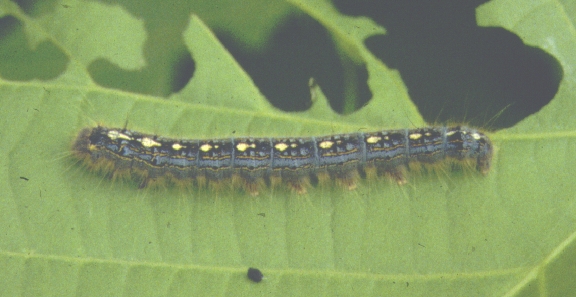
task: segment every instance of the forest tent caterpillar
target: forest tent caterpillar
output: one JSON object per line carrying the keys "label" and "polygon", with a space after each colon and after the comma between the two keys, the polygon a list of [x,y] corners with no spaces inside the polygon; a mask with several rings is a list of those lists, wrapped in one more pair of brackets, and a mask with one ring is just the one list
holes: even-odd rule
{"label": "forest tent caterpillar", "polygon": [[490,169],[493,147],[488,137],[475,129],[462,126],[446,127],[437,127],[342,134],[315,137],[263,138],[245,137],[221,139],[205,139],[195,140],[175,139],[141,133],[125,129],[108,128],[100,126],[82,129],[73,143],[73,154],[89,168],[115,176],[128,176],[138,181],[141,188],[155,182],[169,181],[185,185],[195,183],[200,186],[225,180],[237,181],[250,194],[257,195],[262,185],[283,181],[298,193],[305,193],[311,177],[333,178],[349,189],[354,189],[361,172],[389,175],[400,184],[406,183],[406,170],[413,163],[432,164],[448,160],[463,162],[474,162],[477,170],[486,175]]}

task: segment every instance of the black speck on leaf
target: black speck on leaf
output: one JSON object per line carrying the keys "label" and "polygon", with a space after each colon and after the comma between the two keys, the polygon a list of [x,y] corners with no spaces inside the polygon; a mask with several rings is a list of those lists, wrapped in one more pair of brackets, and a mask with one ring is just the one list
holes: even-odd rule
{"label": "black speck on leaf", "polygon": [[259,282],[263,279],[263,275],[261,271],[259,269],[253,268],[249,268],[247,274],[248,278],[254,282]]}

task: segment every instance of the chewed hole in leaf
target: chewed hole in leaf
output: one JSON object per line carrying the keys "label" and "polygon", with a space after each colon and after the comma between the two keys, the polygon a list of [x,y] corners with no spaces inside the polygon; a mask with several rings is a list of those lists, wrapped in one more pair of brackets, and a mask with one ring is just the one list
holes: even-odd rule
{"label": "chewed hole in leaf", "polygon": [[27,81],[35,79],[46,80],[54,79],[59,75],[64,72],[69,61],[65,54],[56,46],[52,42],[46,41],[39,43],[35,48],[31,48],[27,40],[22,24],[14,16],[7,16],[0,19],[0,58],[0,76],[8,80],[23,81]]}
{"label": "chewed hole in leaf", "polygon": [[365,65],[356,63],[342,51],[338,50],[337,46],[326,28],[308,16],[300,15],[291,17],[278,28],[264,51],[257,53],[244,51],[242,47],[224,34],[217,34],[222,42],[249,74],[259,88],[274,106],[286,111],[302,111],[307,109],[311,106],[310,93],[308,86],[309,79],[313,77],[328,99],[332,108],[338,113],[350,113],[363,106],[371,99],[372,93],[367,84],[368,73]]}
{"label": "chewed hole in leaf", "polygon": [[408,88],[410,96],[428,123],[463,122],[492,129],[510,127],[526,117],[536,112],[551,101],[557,92],[563,73],[559,62],[544,50],[526,45],[517,35],[502,28],[484,28],[476,25],[475,10],[480,3],[459,2],[446,5],[414,5],[409,2],[357,2],[335,1],[342,13],[368,16],[387,29],[387,34],[373,36],[364,41],[367,47],[388,66],[399,70],[403,80]]}

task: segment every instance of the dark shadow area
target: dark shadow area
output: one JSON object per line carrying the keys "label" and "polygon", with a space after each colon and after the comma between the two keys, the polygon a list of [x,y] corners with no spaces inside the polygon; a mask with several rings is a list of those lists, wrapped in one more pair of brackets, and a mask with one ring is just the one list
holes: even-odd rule
{"label": "dark shadow area", "polygon": [[36,6],[38,2],[37,0],[13,0],[13,2],[17,4],[26,14],[31,15],[35,9]]}
{"label": "dark shadow area", "polygon": [[[182,51],[180,55],[174,61],[170,61],[171,67],[155,67],[155,64],[164,62],[166,61],[155,61],[155,63],[150,63],[147,67],[137,70],[129,70],[123,69],[105,59],[97,59],[88,66],[88,70],[95,82],[104,87],[123,90],[124,91],[157,96],[166,97],[181,90],[190,81],[195,69],[195,64],[190,55],[187,51]],[[159,75],[159,70],[163,70],[168,71],[163,75]]]}
{"label": "dark shadow area", "polygon": [[155,6],[157,10],[150,10],[148,5],[142,5],[141,1],[131,0],[101,0],[102,3],[121,6],[134,16],[144,20],[147,37],[143,48],[146,64],[144,68],[136,70],[129,70],[123,69],[105,59],[95,61],[89,65],[88,70],[96,83],[105,87],[123,90],[137,93],[163,97],[167,97],[180,91],[191,79],[195,70],[195,62],[182,40],[182,33],[186,28],[190,15],[189,5],[184,2],[158,2]]}
{"label": "dark shadow area", "polygon": [[[221,41],[245,70],[247,71],[263,94],[269,99],[274,106],[286,111],[303,111],[311,106],[310,91],[308,85],[309,80],[312,76],[328,98],[333,109],[338,112],[342,112],[345,104],[345,87],[353,83],[355,91],[355,107],[362,107],[371,97],[371,93],[367,85],[367,72],[364,65],[357,65],[350,61],[343,61],[337,52],[330,36],[322,26],[314,20],[308,17],[292,17],[277,30],[271,41],[271,45],[262,53],[246,53],[228,37],[223,34],[217,34]],[[350,71],[354,72],[351,76],[357,81],[351,82],[345,80],[344,71]],[[344,69],[344,63],[348,66]]]}
{"label": "dark shadow area", "polygon": [[41,42],[35,49],[31,49],[27,39],[23,27],[17,19],[11,16],[7,16],[0,19],[0,76],[7,80],[20,81],[27,81],[35,79],[44,80],[49,80],[55,78],[64,72],[69,61],[66,55],[56,46],[50,42]]}
{"label": "dark shadow area", "polygon": [[178,92],[184,88],[188,83],[192,77],[195,70],[195,63],[187,50],[178,58],[177,57],[176,63],[174,67],[174,79],[172,83],[172,92],[174,93]]}
{"label": "dark shadow area", "polygon": [[556,93],[563,75],[559,62],[543,50],[525,45],[518,36],[502,28],[486,28],[476,26],[475,8],[486,1],[475,0],[421,2],[409,1],[368,1],[353,1],[335,0],[335,5],[343,14],[368,16],[387,29],[387,34],[367,38],[365,45],[388,66],[399,70],[412,99],[428,123],[462,122],[491,129],[498,129],[512,126],[527,116],[536,112],[549,103]]}
{"label": "dark shadow area", "polygon": [[67,7],[66,4],[58,4],[61,2],[57,0],[13,0],[26,14],[32,17],[36,17],[54,11],[54,7],[57,5],[62,5],[63,7]]}
{"label": "dark shadow area", "polygon": [[[258,87],[275,107],[288,111],[302,111],[310,107],[309,80],[312,76],[325,93],[333,109],[338,112],[349,111],[359,108],[368,102],[372,95],[367,85],[367,72],[365,66],[356,64],[343,54],[339,55],[330,35],[320,24],[306,15],[292,18],[278,29],[264,53],[244,52],[243,46],[235,43],[222,32],[216,32],[218,37],[253,79]],[[120,5],[135,17],[144,20],[148,37],[143,48],[146,64],[143,69],[131,70],[121,68],[104,58],[96,60],[87,66],[87,70],[95,82],[101,86],[131,92],[166,97],[181,90],[192,78],[195,68],[194,60],[183,43],[182,35],[194,6],[189,3],[158,3],[155,11],[135,0],[94,0],[105,4]],[[60,5],[66,6],[55,1],[17,0],[18,5],[29,15],[36,16],[52,12]],[[55,61],[50,56],[44,61]]]}
{"label": "dark shadow area", "polygon": [[[109,88],[144,94],[166,97],[181,90],[190,80],[195,69],[195,64],[190,54],[182,41],[182,32],[185,28],[189,18],[189,10],[179,10],[179,15],[161,15],[161,13],[168,14],[173,11],[165,8],[154,11],[147,10],[138,2],[126,1],[130,6],[122,5],[136,17],[147,19],[146,28],[148,35],[143,51],[146,61],[145,67],[137,70],[129,70],[123,69],[105,59],[96,60],[87,66],[87,70],[97,84]],[[21,50],[27,48],[25,35],[20,26],[13,25],[14,18],[8,17],[0,25],[0,59],[0,75],[8,79],[19,80],[27,80],[35,78],[46,79],[54,78],[63,72],[68,60],[53,44],[43,43],[33,53]],[[33,0],[17,0],[15,1],[24,12],[32,17],[36,17],[44,14],[53,12],[59,4],[64,8],[68,8],[67,4],[58,2],[54,0],[43,1]],[[121,4],[113,0],[99,2],[115,5]],[[24,59],[34,70],[21,66]],[[163,6],[171,7],[171,3],[161,3]],[[65,62],[63,66],[59,66],[63,58]],[[50,74],[45,74],[44,69],[48,69]]]}

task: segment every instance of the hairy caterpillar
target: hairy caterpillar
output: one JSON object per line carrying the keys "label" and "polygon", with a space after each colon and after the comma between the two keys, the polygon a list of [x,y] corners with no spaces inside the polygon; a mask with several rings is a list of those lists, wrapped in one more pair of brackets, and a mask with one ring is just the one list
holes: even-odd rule
{"label": "hairy caterpillar", "polygon": [[266,184],[277,184],[280,180],[299,193],[305,193],[311,177],[334,179],[349,189],[354,189],[361,172],[389,175],[400,184],[406,183],[406,172],[410,165],[415,163],[432,164],[449,160],[475,163],[476,169],[486,175],[490,169],[493,147],[488,137],[475,129],[462,126],[446,127],[430,127],[414,129],[390,130],[298,138],[261,138],[245,137],[221,139],[203,139],[197,140],[175,139],[141,133],[125,129],[108,128],[99,126],[82,129],[73,143],[73,154],[89,168],[115,176],[128,176],[138,181],[141,188],[156,182],[170,181],[177,184],[194,184],[201,186],[226,180],[239,184],[252,195],[257,195],[260,188]]}

